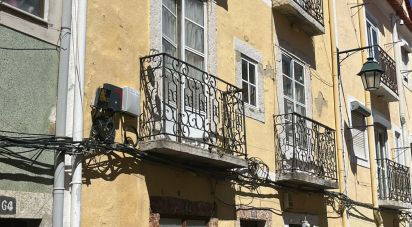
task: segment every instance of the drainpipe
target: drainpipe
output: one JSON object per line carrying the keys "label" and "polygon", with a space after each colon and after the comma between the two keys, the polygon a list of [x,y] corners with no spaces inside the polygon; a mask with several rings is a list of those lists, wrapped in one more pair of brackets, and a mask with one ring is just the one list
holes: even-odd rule
{"label": "drainpipe", "polygon": [[[76,60],[75,64],[77,67],[75,79],[74,102],[73,133],[73,141],[83,141],[83,118],[84,82],[85,60],[86,29],[87,4],[87,0],[74,0],[77,6],[76,25],[76,33],[75,37],[76,43],[76,47],[75,52]],[[70,227],[80,227],[81,203],[82,172],[82,155],[72,155],[72,168],[71,197]]]}
{"label": "drainpipe", "polygon": [[[374,122],[372,114],[371,116],[367,117],[367,125],[370,127],[367,127],[368,141],[368,145],[370,164],[370,171],[372,202],[373,206],[375,209],[373,212],[374,216],[377,226],[383,226],[382,218],[380,212],[376,210],[379,208],[378,197],[377,176],[376,169],[377,171],[376,162],[375,144],[374,133]],[[366,33],[365,28],[366,24],[365,13],[365,9],[363,6],[358,13],[359,29],[361,46],[367,46],[366,41]],[[370,92],[365,90],[364,92],[365,102],[365,106],[372,111],[371,96]],[[366,51],[361,51],[362,59],[362,64],[366,62],[367,56],[368,58]],[[360,5],[364,2],[361,0],[357,0],[357,4]]]}
{"label": "drainpipe", "polygon": [[[399,106],[400,120],[402,133],[403,147],[408,146],[409,142],[406,113],[405,110],[406,103],[403,82],[403,78],[401,72],[402,67],[401,66],[402,59],[401,58],[401,45],[406,45],[399,40],[398,33],[398,18],[394,15],[392,18],[393,28],[392,39],[393,37],[394,52],[397,80],[398,91],[399,97]],[[412,169],[410,168],[411,160],[411,153],[404,150],[405,154],[405,165],[409,168],[410,174],[410,178],[412,175]]]}
{"label": "drainpipe", "polygon": [[[71,21],[71,14],[72,10],[71,0],[64,0],[62,4],[61,32],[60,35],[60,53],[58,85],[57,105],[56,112],[56,136],[60,137],[67,136],[66,131],[67,96],[68,88],[69,57],[70,51]],[[65,170],[64,160],[65,154],[59,150],[55,157],[54,183],[53,192],[53,203],[52,226],[57,227],[63,226],[64,198],[64,180]]]}
{"label": "drainpipe", "polygon": [[[336,41],[337,41],[335,21],[336,17],[335,10],[335,4],[334,0],[328,0],[329,26],[329,34],[331,42],[330,49],[331,47],[332,67],[333,87],[334,107],[334,111],[336,136],[336,140],[338,168],[339,192],[341,193],[345,193],[345,170],[344,166],[343,145],[342,121],[340,101],[339,78],[337,52],[336,53],[337,48]],[[342,214],[342,226],[345,227],[347,226],[347,221],[346,208]]]}

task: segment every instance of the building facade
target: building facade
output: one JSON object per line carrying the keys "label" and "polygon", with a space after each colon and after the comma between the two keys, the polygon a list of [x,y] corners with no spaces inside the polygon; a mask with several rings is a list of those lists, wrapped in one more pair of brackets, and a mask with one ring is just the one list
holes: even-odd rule
{"label": "building facade", "polygon": [[[243,1],[152,0],[141,2],[132,1],[110,4],[89,0],[88,15],[85,100],[94,100],[96,89],[106,83],[134,88],[140,93],[140,115],[136,117],[120,114],[113,117],[117,132],[116,141],[126,141],[125,135],[136,135],[126,139],[136,142],[136,148],[152,158],[142,159],[118,153],[87,158],[84,174],[85,182],[82,192],[82,226],[101,226],[309,226],[369,226],[405,226],[408,220],[402,210],[410,209],[410,117],[409,43],[411,39],[410,3],[384,0],[370,2],[354,1]],[[365,90],[357,74],[368,57],[375,59],[385,71],[378,90],[370,92]],[[249,174],[274,184],[243,183],[227,176],[234,172]],[[92,108],[85,107],[85,132],[94,133],[96,119]],[[257,162],[261,171],[249,172]]]}
{"label": "building facade", "polygon": [[[82,74],[77,66],[80,57],[74,53],[71,59],[67,97],[80,97],[83,117],[67,114],[67,126],[81,119],[86,142],[101,144],[102,148],[84,151],[81,183],[71,179],[72,173],[67,173],[64,206],[64,226],[78,226],[71,216],[76,205],[81,207],[81,226],[148,226],[152,227],[189,226],[265,227],[276,226],[408,226],[411,206],[410,172],[412,131],[412,82],[409,58],[412,40],[412,8],[409,1],[383,0],[372,1],[296,0],[160,0],[108,2],[89,0],[87,4],[87,21],[84,90],[78,81]],[[59,54],[62,1],[0,1],[0,81],[0,131],[8,137],[7,131],[44,134],[55,134]],[[51,226],[53,173],[53,153],[17,149],[2,150],[0,196],[15,201],[15,211],[0,214],[0,226]],[[378,62],[384,72],[380,78],[380,86],[367,92],[358,74],[366,60]],[[80,198],[68,189],[70,180],[74,184],[82,184],[80,204],[71,204],[70,197]],[[73,1],[73,24],[78,23],[78,1]],[[76,112],[76,102],[68,98],[67,113]],[[74,37],[71,49],[81,48],[81,42]],[[79,134],[74,128],[67,127],[67,135]],[[72,165],[67,155],[67,169]]]}
{"label": "building facade", "polygon": [[[24,133],[45,134],[54,135],[55,130],[59,57],[59,44],[61,9],[61,1],[10,1],[6,0],[0,2],[0,94],[1,98],[0,105],[0,128],[2,137],[25,137]],[[0,226],[51,226],[52,221],[53,181],[54,156],[53,152],[1,146],[1,156],[0,167],[1,171],[0,184],[1,209],[0,216]],[[17,132],[24,134],[10,133]]]}

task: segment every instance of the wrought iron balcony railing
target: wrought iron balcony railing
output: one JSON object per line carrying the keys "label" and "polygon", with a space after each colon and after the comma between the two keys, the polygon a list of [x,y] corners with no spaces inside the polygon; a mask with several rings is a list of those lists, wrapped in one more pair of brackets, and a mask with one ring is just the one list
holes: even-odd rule
{"label": "wrought iron balcony railing", "polygon": [[296,113],[288,113],[290,114],[274,115],[276,154],[276,171],[280,173],[303,172],[315,177],[336,182],[337,180],[335,145],[335,131],[332,129],[318,122]]}
{"label": "wrought iron balcony railing", "polygon": [[183,143],[187,143],[204,148],[238,156],[246,156],[246,140],[244,106],[240,89],[189,64],[167,54],[163,53],[144,57],[140,59],[141,74],[140,81],[143,106],[142,113],[139,120],[139,134],[140,140],[145,141],[160,139],[167,139]]}
{"label": "wrought iron balcony railing", "polygon": [[377,159],[378,169],[378,180],[379,184],[378,187],[379,199],[384,200],[389,200],[401,202],[411,202],[411,197],[410,178],[409,167],[402,165],[388,159]]}
{"label": "wrought iron balcony railing", "polygon": [[384,51],[379,45],[375,45],[369,51],[369,56],[370,56],[374,57],[376,61],[378,61],[382,68],[385,72],[382,76],[381,78],[381,82],[387,86],[390,89],[397,95],[398,95],[398,89],[396,73],[395,61],[389,56],[389,54]]}
{"label": "wrought iron balcony railing", "polygon": [[307,13],[319,23],[323,26],[324,26],[323,4],[323,0],[294,0],[294,2],[295,2]]}

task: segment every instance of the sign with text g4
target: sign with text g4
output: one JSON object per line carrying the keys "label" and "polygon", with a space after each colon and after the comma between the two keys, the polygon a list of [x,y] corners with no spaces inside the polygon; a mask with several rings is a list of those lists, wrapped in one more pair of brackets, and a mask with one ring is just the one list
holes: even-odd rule
{"label": "sign with text g4", "polygon": [[11,197],[1,196],[0,197],[0,214],[16,214],[16,199]]}

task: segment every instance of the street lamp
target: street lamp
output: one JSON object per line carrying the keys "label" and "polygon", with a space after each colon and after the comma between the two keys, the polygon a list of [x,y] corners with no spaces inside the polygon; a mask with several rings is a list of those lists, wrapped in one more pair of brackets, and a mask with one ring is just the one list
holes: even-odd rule
{"label": "street lamp", "polygon": [[381,67],[378,62],[373,59],[375,58],[370,57],[366,59],[368,61],[364,63],[361,70],[357,75],[361,77],[365,90],[370,91],[376,90],[380,88],[381,75],[385,72]]}
{"label": "street lamp", "polygon": [[[364,85],[364,89],[368,91],[371,91],[379,89],[382,74],[385,72],[381,67],[377,61],[375,61],[373,57],[369,57],[365,63],[363,65],[360,71],[357,75],[361,77],[363,85]],[[362,50],[374,48],[376,46],[374,45],[370,46],[358,48],[342,51],[337,50],[338,72],[340,76],[340,66],[341,62],[354,53]],[[340,59],[340,55],[342,54],[347,54],[347,56],[341,60]]]}

